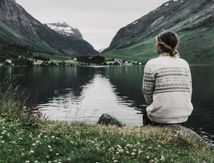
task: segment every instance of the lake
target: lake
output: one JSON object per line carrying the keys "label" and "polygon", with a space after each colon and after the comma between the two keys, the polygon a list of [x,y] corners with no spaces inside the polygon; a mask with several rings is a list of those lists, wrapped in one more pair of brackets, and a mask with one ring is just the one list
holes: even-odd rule
{"label": "lake", "polygon": [[[13,76],[14,80],[13,82],[20,86],[18,94],[20,98],[24,98],[29,97],[28,104],[39,109],[49,120],[71,121],[78,121],[90,123],[96,123],[99,117],[104,113],[108,113],[114,116],[127,125],[142,125],[142,112],[145,108],[145,101],[142,92],[143,66],[136,66],[88,67],[37,67],[24,67],[23,68],[15,67],[0,67],[0,78],[2,81],[4,77],[8,75]],[[192,101],[194,106],[194,112],[185,125],[195,130],[213,143],[214,139],[214,66],[191,66],[193,82],[193,97]]]}

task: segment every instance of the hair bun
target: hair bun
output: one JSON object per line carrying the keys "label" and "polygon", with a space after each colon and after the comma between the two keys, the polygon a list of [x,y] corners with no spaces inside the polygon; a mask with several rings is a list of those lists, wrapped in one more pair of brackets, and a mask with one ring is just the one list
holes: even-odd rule
{"label": "hair bun", "polygon": [[170,53],[171,56],[175,56],[179,53],[178,52],[177,50],[173,50],[172,53]]}

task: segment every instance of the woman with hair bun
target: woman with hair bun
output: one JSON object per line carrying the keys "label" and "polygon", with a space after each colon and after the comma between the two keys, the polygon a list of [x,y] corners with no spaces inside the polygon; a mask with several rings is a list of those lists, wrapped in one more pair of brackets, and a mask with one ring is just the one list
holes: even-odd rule
{"label": "woman with hair bun", "polygon": [[178,36],[175,32],[169,31],[164,31],[157,36],[156,41],[156,46],[159,57],[149,60],[146,64],[144,70],[143,88],[143,92],[147,105],[146,111],[143,116],[144,125],[152,124],[153,125],[178,124],[185,123],[190,115],[191,115],[193,108],[191,101],[192,91],[192,83],[191,74],[190,70],[189,65],[184,59],[181,59],[177,49],[179,41]]}

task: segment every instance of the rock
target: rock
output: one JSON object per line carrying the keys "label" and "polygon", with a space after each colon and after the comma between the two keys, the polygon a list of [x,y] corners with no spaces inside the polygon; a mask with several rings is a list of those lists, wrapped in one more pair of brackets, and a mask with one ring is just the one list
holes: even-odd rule
{"label": "rock", "polygon": [[183,137],[190,138],[188,139],[193,139],[197,140],[197,141],[201,146],[205,146],[209,148],[211,148],[208,146],[210,146],[201,136],[194,131],[186,127],[180,125],[174,124],[170,125],[166,125],[162,127],[164,127],[170,129],[174,132],[177,133]]}
{"label": "rock", "polygon": [[106,126],[110,125],[114,125],[119,127],[123,127],[125,125],[123,124],[118,120],[114,117],[108,114],[103,114],[99,119],[97,123],[97,124],[106,125]]}

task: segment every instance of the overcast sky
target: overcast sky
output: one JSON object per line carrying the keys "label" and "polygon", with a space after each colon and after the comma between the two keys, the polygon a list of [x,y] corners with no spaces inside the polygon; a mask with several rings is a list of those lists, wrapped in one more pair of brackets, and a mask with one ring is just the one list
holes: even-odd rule
{"label": "overcast sky", "polygon": [[15,0],[22,6],[34,17],[43,23],[65,22],[74,27],[76,27],[80,30],[83,35],[84,39],[91,43],[97,50],[102,49],[108,47],[111,41],[116,33],[121,27],[125,26],[130,23],[146,14],[150,11],[155,9],[168,0]]}

